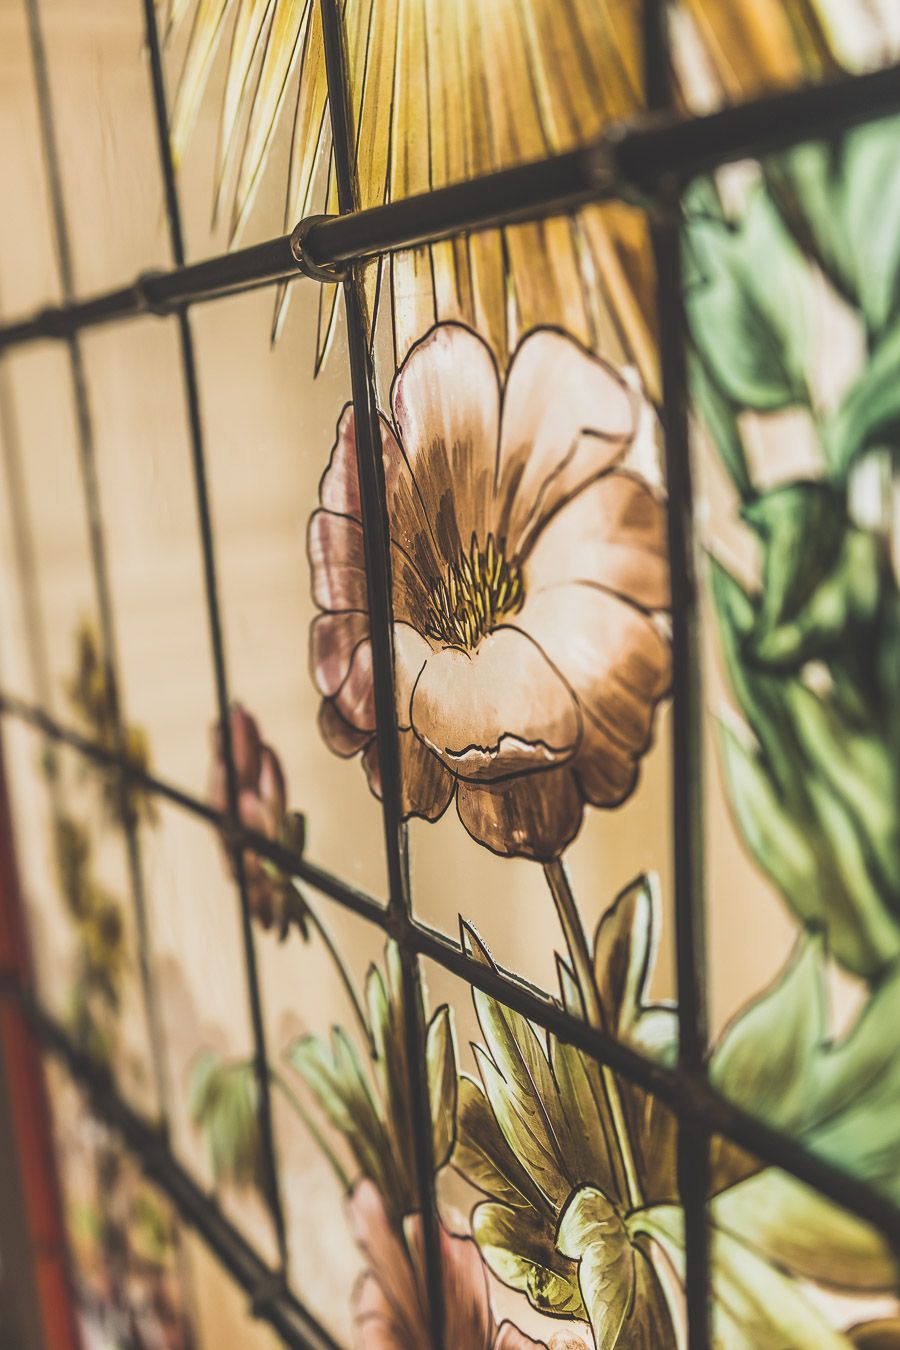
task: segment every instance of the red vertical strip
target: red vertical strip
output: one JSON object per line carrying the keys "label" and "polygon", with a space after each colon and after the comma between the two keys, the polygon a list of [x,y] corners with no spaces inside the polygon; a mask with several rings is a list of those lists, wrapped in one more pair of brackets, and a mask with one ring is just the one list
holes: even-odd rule
{"label": "red vertical strip", "polygon": [[39,1048],[13,992],[30,987],[31,976],[19,886],[2,744],[0,739],[0,979],[4,985],[0,1003],[0,1071],[5,1070],[12,1109],[17,1164],[24,1198],[27,1229],[46,1350],[80,1350],[80,1340],[72,1294],[49,1110]]}

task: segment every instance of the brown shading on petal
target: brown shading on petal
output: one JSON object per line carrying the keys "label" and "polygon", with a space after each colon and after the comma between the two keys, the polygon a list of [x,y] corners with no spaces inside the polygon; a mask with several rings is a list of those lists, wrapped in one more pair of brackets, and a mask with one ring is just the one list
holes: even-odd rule
{"label": "brown shading on petal", "polygon": [[260,772],[262,744],[257,722],[243,707],[240,703],[233,703],[229,711],[229,719],[232,749],[237,784],[239,788],[249,787],[255,789]]}
{"label": "brown shading on petal", "polygon": [[313,622],[310,632],[310,665],[313,679],[320,693],[326,697],[332,697],[342,685],[347,676],[354,650],[369,633],[369,621],[367,613],[355,611],[320,614]]}
{"label": "brown shading on petal", "polygon": [[644,480],[629,472],[613,470],[583,489],[543,524],[531,549],[524,570],[526,594],[557,583],[577,580],[593,582],[650,610],[669,607],[669,578],[666,512]]}
{"label": "brown shading on petal", "polygon": [[431,656],[419,678],[412,700],[412,720],[415,731],[459,776],[481,780],[547,767],[571,757],[578,743],[581,731],[579,711],[571,692],[547,658],[526,635],[510,627],[501,627],[480,642],[471,653],[447,646]]}
{"label": "brown shading on petal", "polygon": [[641,751],[648,742],[655,705],[670,686],[671,648],[648,617],[624,600],[592,585],[575,582],[552,587],[529,596],[515,623],[552,656],[553,661],[575,693],[583,710],[628,751]]}
{"label": "brown shading on petal", "polygon": [[[431,533],[428,519],[410,470],[390,423],[379,413],[386,495],[392,538],[408,555],[420,575],[429,582],[439,574],[441,567]],[[320,483],[319,494],[321,506],[329,511],[361,521],[362,514],[358,475],[355,417],[353,406],[349,404],[344,409],[338,424],[337,437],[328,465]]]}
{"label": "brown shading on petal", "polygon": [[[620,374],[581,347],[574,339],[557,331],[543,329],[527,336],[513,357],[504,396],[497,475],[497,497],[494,526],[499,537],[506,539],[513,550],[533,512],[547,512],[563,491],[568,495],[618,459],[633,435],[636,421],[634,397]],[[580,443],[584,432],[594,433],[593,442],[585,447]],[[554,479],[562,485],[554,492]]]}
{"label": "brown shading on petal", "polygon": [[457,808],[460,819],[471,836],[501,856],[517,856],[544,862],[557,858],[578,832],[584,807],[572,770],[563,768],[520,776],[497,783],[458,783]]}
{"label": "brown shading on petal", "polygon": [[335,696],[333,701],[342,718],[356,729],[370,733],[374,732],[376,724],[372,645],[370,639],[366,638],[354,650],[346,679]]}
{"label": "brown shading on petal", "polygon": [[372,733],[358,730],[345,721],[336,708],[332,700],[325,699],[320,705],[318,719],[320,733],[331,751],[342,758],[349,758],[356,754],[370,741]]}
{"label": "brown shading on petal", "polygon": [[[500,1326],[493,1344],[493,1350],[547,1350],[546,1344],[542,1342],[536,1342],[508,1321],[504,1321]],[[584,1350],[584,1343],[572,1340],[571,1344],[578,1347],[578,1350]]]}
{"label": "brown shading on petal", "polygon": [[470,543],[473,531],[480,537],[485,534],[498,444],[500,391],[497,367],[487,345],[471,330],[459,324],[445,324],[433,330],[412,348],[393,384],[392,405],[397,429],[445,566],[453,562]]}
{"label": "brown shading on petal", "polygon": [[[411,730],[398,732],[401,778],[401,809],[405,819],[414,816],[434,821],[442,815],[449,804],[456,786],[456,780],[437,757],[421,743]],[[371,790],[380,800],[382,788],[377,741],[373,738],[363,756],[363,764]]]}
{"label": "brown shading on petal", "polygon": [[581,749],[573,766],[586,799],[595,806],[608,808],[621,804],[633,791],[637,781],[638,769],[635,757],[590,718],[585,720]]}

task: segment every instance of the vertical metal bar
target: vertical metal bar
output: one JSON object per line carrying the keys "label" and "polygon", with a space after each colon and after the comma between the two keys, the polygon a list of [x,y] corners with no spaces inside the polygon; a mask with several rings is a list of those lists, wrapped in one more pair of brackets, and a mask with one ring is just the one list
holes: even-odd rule
{"label": "vertical metal bar", "polygon": [[[432,1344],[436,1350],[444,1346],[444,1302],[439,1223],[434,1186],[434,1157],[426,1063],[419,960],[411,941],[411,908],[406,827],[403,820],[400,757],[394,686],[392,583],[389,518],[386,501],[380,424],[375,395],[374,376],[363,288],[363,270],[357,264],[343,283],[362,513],[379,760],[392,927],[398,943],[402,969],[416,1175],[424,1227],[428,1308],[431,1320]],[[341,214],[358,209],[359,193],[355,165],[355,133],[352,123],[344,34],[338,0],[320,0],[336,182]]]}
{"label": "vertical metal bar", "polygon": [[[226,777],[227,811],[232,827],[239,825],[238,787],[229,714],[230,701],[213,532],[193,337],[188,313],[182,309],[176,317],[178,329],[190,436],[192,464],[201,544],[208,625]],[[232,853],[240,900],[244,955],[254,1042],[254,1057],[259,1103],[266,1192],[283,1268],[287,1261],[287,1234],[279,1186],[262,1000],[242,848],[233,844]],[[172,253],[176,266],[184,266],[185,258],[181,215],[169,135],[164,69],[153,0],[143,0],[155,119]]]}
{"label": "vertical metal bar", "polygon": [[[78,431],[79,454],[89,534],[91,560],[97,597],[102,651],[112,715],[117,755],[123,761],[127,756],[127,740],[121,712],[113,615],[100,508],[92,423],[81,350],[77,334],[67,338]],[[125,777],[118,773],[118,794],[137,931],[138,961],[149,1039],[155,1090],[163,1131],[167,1129],[165,1105],[168,1099],[167,1073],[160,1013],[154,996],[150,971],[150,938],[137,826]],[[72,259],[65,210],[45,46],[37,0],[25,0],[53,231],[64,300],[70,301],[74,295]]]}
{"label": "vertical metal bar", "polygon": [[[675,175],[651,224],[655,262],[667,489],[668,539],[671,575],[673,668],[672,765],[676,958],[679,1025],[679,1067],[690,1076],[705,1073],[708,1038],[706,1015],[703,862],[702,708],[699,619],[695,567],[693,501],[686,340],[686,315],[683,301],[680,184]],[[706,1350],[710,1343],[710,1265],[708,1217],[709,1133],[703,1126],[678,1119],[678,1178],[685,1222],[686,1306],[689,1350]],[[674,107],[667,0],[644,0],[644,73],[647,107],[656,110]]]}

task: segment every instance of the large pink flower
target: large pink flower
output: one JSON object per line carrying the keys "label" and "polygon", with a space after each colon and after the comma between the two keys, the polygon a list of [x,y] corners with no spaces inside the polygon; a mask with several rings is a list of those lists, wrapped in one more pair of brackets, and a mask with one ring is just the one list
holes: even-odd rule
{"label": "large pink flower", "polygon": [[[405,1243],[391,1225],[378,1189],[369,1179],[358,1183],[349,1202],[353,1233],[369,1265],[355,1292],[355,1321],[359,1350],[429,1350],[433,1343],[430,1331],[424,1267],[423,1225],[420,1216],[411,1216],[405,1223]],[[548,1350],[544,1342],[537,1343],[506,1320],[498,1327],[491,1306],[486,1269],[473,1239],[451,1235],[442,1227],[440,1233],[445,1311],[445,1350]]]}
{"label": "large pink flower", "polygon": [[[463,325],[439,324],[411,350],[391,391],[393,422],[380,418],[392,548],[395,674],[404,812],[436,820],[456,794],[457,812],[471,836],[498,853],[547,860],[557,857],[578,831],[585,801],[604,808],[620,804],[635,787],[639,761],[649,744],[655,707],[669,687],[670,648],[653,614],[669,605],[664,509],[644,479],[619,465],[635,434],[636,399],[620,375],[561,332],[537,329],[524,340],[513,358],[504,389],[488,345]],[[371,786],[379,792],[371,650],[353,411],[343,413],[308,538],[314,598],[322,612],[311,628],[311,666],[322,700],[319,724],[327,742],[340,756],[361,753]]]}

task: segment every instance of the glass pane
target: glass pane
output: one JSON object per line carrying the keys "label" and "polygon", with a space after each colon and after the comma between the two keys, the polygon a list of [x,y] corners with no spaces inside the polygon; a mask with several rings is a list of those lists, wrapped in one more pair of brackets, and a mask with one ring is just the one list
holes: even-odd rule
{"label": "glass pane", "polygon": [[124,835],[115,814],[115,781],[64,746],[53,745],[25,725],[7,718],[3,729],[17,846],[17,863],[38,990],[44,1006],[56,1016],[79,1047],[112,1073],[125,1096],[143,1113],[155,1114],[157,1101],[141,973],[133,890]]}
{"label": "glass pane", "polygon": [[203,797],[209,774],[209,730],[217,719],[206,593],[203,574],[196,498],[177,327],[154,319],[106,328],[84,334],[83,353],[91,405],[104,550],[111,592],[122,706],[138,733],[153,771],[166,780]]}
{"label": "glass pane", "polygon": [[[7,418],[4,426],[5,490],[9,495],[9,515],[15,518],[16,533],[4,541],[5,566],[10,569],[7,584],[16,595],[28,633],[15,664],[3,672],[18,679],[11,692],[30,695],[63,723],[86,731],[72,694],[79,663],[79,630],[99,631],[95,583],[91,559],[80,452],[68,355],[64,348],[42,344],[5,356]],[[14,643],[12,631],[4,643],[4,651]]]}
{"label": "glass pane", "polygon": [[[310,673],[311,626],[319,611],[313,599],[308,550],[317,547],[310,518],[319,504],[319,487],[349,395],[345,353],[339,329],[334,361],[313,381],[318,291],[311,283],[299,282],[283,340],[271,350],[264,334],[271,297],[263,291],[204,307],[194,317],[231,697],[255,720],[254,740],[271,747],[286,782],[286,806],[306,816],[306,848],[309,858],[377,896],[385,890],[381,813],[361,774],[353,772],[340,756],[359,748],[350,729],[321,695],[336,690],[334,670],[318,674],[318,690]],[[365,689],[367,645],[360,630],[353,644],[359,647],[357,673],[340,688],[353,707],[354,689]],[[357,566],[345,578],[358,607],[363,575]],[[364,741],[372,741],[373,714],[367,705],[360,713],[368,728]],[[343,522],[357,546],[362,531],[352,522]],[[326,733],[340,753],[331,753],[322,736]],[[265,781],[247,785],[266,795]]]}
{"label": "glass pane", "polygon": [[52,106],[76,290],[82,294],[131,282],[138,272],[169,265],[168,227],[165,214],[141,0],[94,0],[88,5],[72,5],[66,0],[40,0],[39,10],[45,42]]}
{"label": "glass pane", "polygon": [[[456,1290],[458,1300],[466,1296],[497,1324],[506,1318],[529,1339],[522,1344],[582,1347],[594,1343],[610,1314],[623,1316],[622,1343],[674,1346],[683,1320],[682,1289],[644,1219],[659,1210],[680,1218],[675,1170],[676,1128],[674,1118],[659,1101],[484,993],[475,992],[436,965],[424,963],[434,1044],[447,1043],[457,1071],[454,1150],[437,1176],[439,1205],[451,1246],[460,1260],[470,1244],[465,1267],[470,1288]],[[641,1012],[647,1022],[672,1014],[650,1006]],[[445,1162],[439,1123],[435,1123],[437,1163]],[[474,941],[469,946],[479,963],[490,960]]]}
{"label": "glass pane", "polygon": [[60,299],[52,224],[48,210],[41,137],[24,0],[7,0],[0,10],[0,65],[0,181],[16,187],[4,193],[4,208],[0,216],[0,308],[5,319]]}
{"label": "glass pane", "polygon": [[725,1034],[711,1061],[714,1081],[740,1103],[860,1178],[898,1198],[892,1143],[879,1133],[900,1102],[895,1066],[896,963],[900,948],[900,796],[896,674],[898,594],[896,489],[891,485],[898,429],[877,392],[893,386],[892,354],[897,344],[897,262],[891,220],[897,118],[857,129],[834,146],[805,145],[766,165],[742,165],[689,195],[685,236],[696,420],[694,450],[701,504],[706,726],[706,825],[713,1026]]}
{"label": "glass pane", "polygon": [[712,1197],[709,1204],[714,1295],[712,1303],[715,1332],[740,1344],[848,1344],[871,1347],[890,1345],[900,1329],[896,1263],[888,1243],[869,1225],[790,1175],[718,1140],[712,1146]]}
{"label": "glass pane", "polygon": [[58,1170],[82,1336],[86,1346],[153,1346],[163,1350],[186,1350],[195,1343],[190,1314],[190,1274],[180,1226],[168,1200],[144,1179],[139,1160],[127,1153],[120,1140],[91,1115],[86,1099],[61,1068],[47,1061],[46,1078],[52,1112]]}

